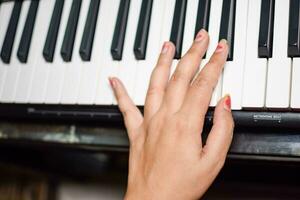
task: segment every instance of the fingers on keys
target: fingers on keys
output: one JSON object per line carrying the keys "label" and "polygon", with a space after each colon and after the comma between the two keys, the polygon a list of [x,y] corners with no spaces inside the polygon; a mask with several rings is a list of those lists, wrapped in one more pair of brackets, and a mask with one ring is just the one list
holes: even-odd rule
{"label": "fingers on keys", "polygon": [[207,49],[209,41],[208,33],[203,29],[199,31],[199,32],[194,42],[191,47],[188,51],[182,58],[179,62],[177,67],[169,82],[166,94],[165,101],[165,105],[167,105],[169,112],[173,113],[177,112],[180,108],[185,97],[187,91],[193,78],[197,72],[199,68],[202,59]]}

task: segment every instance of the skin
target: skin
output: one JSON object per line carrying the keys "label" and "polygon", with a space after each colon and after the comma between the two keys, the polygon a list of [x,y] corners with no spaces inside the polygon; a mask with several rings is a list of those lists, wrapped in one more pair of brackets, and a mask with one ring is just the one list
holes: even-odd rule
{"label": "skin", "polygon": [[212,129],[205,144],[202,143],[201,136],[205,115],[208,109],[212,94],[227,58],[228,46],[225,39],[220,41],[215,52],[200,73],[197,73],[203,56],[207,49],[209,42],[209,36],[205,30],[201,30],[189,50],[180,61],[172,77],[169,79],[171,65],[175,50],[174,45],[170,42],[166,42],[163,47],[156,66],[152,74],[144,108],[144,117],[128,95],[125,88],[120,80],[114,77],[110,78],[110,82],[117,100],[120,110],[123,115],[130,142],[128,185],[125,199],[130,200],[140,199],[187,200],[198,199],[205,193],[220,171],[224,164],[228,150],[232,140],[234,125],[230,105],[230,96],[226,95],[216,105]]}

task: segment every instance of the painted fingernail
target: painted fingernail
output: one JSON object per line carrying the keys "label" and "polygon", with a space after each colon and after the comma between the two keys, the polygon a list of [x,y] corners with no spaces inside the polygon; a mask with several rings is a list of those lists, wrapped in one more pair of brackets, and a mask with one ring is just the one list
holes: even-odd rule
{"label": "painted fingernail", "polygon": [[168,42],[164,42],[161,53],[164,54],[166,54],[168,51],[169,47]]}
{"label": "painted fingernail", "polygon": [[219,42],[215,51],[217,53],[221,52],[225,49],[225,45],[227,45],[227,40],[223,39],[221,40],[219,41],[221,42]]}
{"label": "painted fingernail", "polygon": [[205,32],[206,32],[205,29],[201,29],[197,34],[195,40],[197,42],[199,42],[203,40]]}
{"label": "painted fingernail", "polygon": [[112,88],[115,88],[116,86],[116,80],[115,82],[114,78],[110,77],[108,78],[109,80],[109,82]]}
{"label": "painted fingernail", "polygon": [[224,104],[224,109],[230,112],[231,112],[231,99],[230,95],[226,95],[225,97]]}

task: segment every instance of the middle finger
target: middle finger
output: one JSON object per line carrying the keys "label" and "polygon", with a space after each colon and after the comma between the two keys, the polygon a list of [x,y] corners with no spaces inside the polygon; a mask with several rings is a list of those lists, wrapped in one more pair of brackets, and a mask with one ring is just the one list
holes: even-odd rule
{"label": "middle finger", "polygon": [[164,103],[167,107],[168,111],[172,113],[177,112],[181,106],[183,101],[185,97],[186,92],[193,78],[197,72],[199,68],[202,59],[207,49],[209,41],[208,33],[203,29],[198,33],[194,42],[192,46],[179,62],[177,67],[169,82],[165,96]]}

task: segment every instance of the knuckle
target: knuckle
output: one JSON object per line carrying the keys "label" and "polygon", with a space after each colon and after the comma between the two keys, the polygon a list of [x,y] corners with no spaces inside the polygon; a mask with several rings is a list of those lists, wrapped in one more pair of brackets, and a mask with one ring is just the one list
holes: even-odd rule
{"label": "knuckle", "polygon": [[221,67],[222,66],[222,62],[220,61],[218,61],[220,60],[214,57],[212,57],[209,61],[207,65],[208,67],[212,67],[216,68],[217,67]]}
{"label": "knuckle", "polygon": [[172,76],[171,81],[174,82],[187,82],[185,81],[189,80],[188,75],[178,70],[176,70],[174,74]]}
{"label": "knuckle", "polygon": [[188,126],[187,120],[182,120],[184,119],[180,120],[176,120],[175,126],[175,130],[176,129],[178,133],[180,133],[184,131],[186,131],[186,130]]}
{"label": "knuckle", "polygon": [[164,89],[162,87],[156,86],[152,86],[150,85],[147,92],[147,96],[162,95],[164,94]]}
{"label": "knuckle", "polygon": [[116,96],[116,98],[117,102],[121,103],[126,102],[127,98],[130,98],[126,95],[124,94],[120,94]]}
{"label": "knuckle", "polygon": [[163,56],[159,58],[156,65],[155,69],[160,69],[166,65],[168,64],[170,59],[167,58]]}
{"label": "knuckle", "polygon": [[187,52],[185,56],[187,59],[196,59],[197,58],[198,60],[199,54],[201,54],[201,50],[198,49],[194,47],[191,47]]}
{"label": "knuckle", "polygon": [[204,88],[206,87],[213,88],[211,81],[205,76],[201,76],[201,75],[197,77],[194,81],[192,85],[193,87],[200,88]]}

